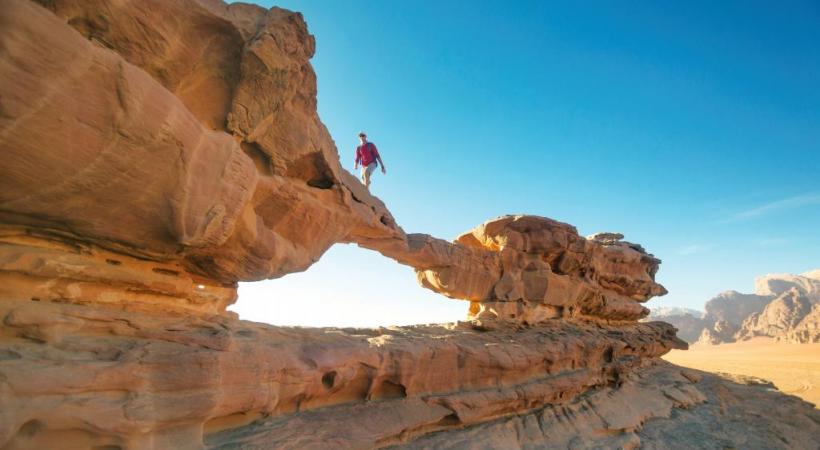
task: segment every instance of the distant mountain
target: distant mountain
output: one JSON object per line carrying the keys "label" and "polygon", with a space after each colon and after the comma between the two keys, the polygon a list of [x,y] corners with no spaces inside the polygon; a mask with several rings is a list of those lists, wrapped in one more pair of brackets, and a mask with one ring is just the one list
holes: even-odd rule
{"label": "distant mountain", "polygon": [[791,289],[796,289],[801,293],[811,297],[816,297],[820,296],[820,269],[799,275],[783,274],[768,275],[759,277],[755,280],[755,290],[757,295],[769,295],[778,296]]}
{"label": "distant mountain", "polygon": [[659,307],[652,308],[650,314],[646,320],[651,321],[663,321],[671,324],[678,329],[677,333],[678,337],[690,343],[695,342],[706,325],[703,319],[704,313],[693,309],[673,307]]}
{"label": "distant mountain", "polygon": [[785,339],[790,342],[809,343],[816,343],[820,342],[820,303],[815,303],[809,313],[794,327],[789,331]]}
{"label": "distant mountain", "polygon": [[653,308],[647,320],[660,320],[673,324],[678,330],[678,336],[690,343],[713,345],[764,336],[787,342],[820,342],[820,269],[799,274],[771,274],[755,278],[755,294],[746,294],[735,291],[724,291],[705,303],[705,313],[685,308],[661,307]]}
{"label": "distant mountain", "polygon": [[707,301],[704,307],[706,311],[705,318],[711,323],[722,321],[739,326],[750,315],[762,311],[769,302],[774,299],[775,295],[745,294],[734,291],[725,291]]}
{"label": "distant mountain", "polygon": [[820,280],[820,268],[816,270],[810,271],[800,274],[801,276],[814,279],[816,280]]}
{"label": "distant mountain", "polygon": [[727,342],[733,342],[735,334],[739,331],[738,326],[725,320],[717,320],[714,324],[703,329],[696,343],[697,344],[704,344],[715,345]]}
{"label": "distant mountain", "polygon": [[704,316],[704,312],[689,308],[660,306],[658,307],[652,308],[650,313],[649,318],[659,320],[665,317],[673,316],[688,315],[697,318],[701,318]]}
{"label": "distant mountain", "polygon": [[[772,337],[782,340],[795,342],[813,342],[820,341],[820,334],[810,332],[813,327],[809,324],[815,319],[809,317],[820,303],[820,296],[807,294],[799,289],[792,287],[780,295],[766,306],[762,312],[751,314],[743,323],[735,338],[741,340],[748,339],[759,336]],[[808,318],[807,323],[803,325],[803,321]]]}

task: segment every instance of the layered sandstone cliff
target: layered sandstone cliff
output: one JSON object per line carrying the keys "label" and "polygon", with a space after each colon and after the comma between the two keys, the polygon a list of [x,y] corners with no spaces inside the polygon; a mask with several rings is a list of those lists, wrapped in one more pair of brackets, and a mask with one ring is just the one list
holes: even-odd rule
{"label": "layered sandstone cliff", "polygon": [[[654,279],[661,260],[611,232],[584,238],[570,225],[536,216],[505,216],[486,222],[452,242],[402,231],[384,205],[340,167],[334,143],[316,114],[316,78],[309,62],[315,43],[299,13],[209,0],[151,0],[138,2],[62,0],[3,0],[0,20],[0,234],[0,448],[363,448],[399,446],[438,448],[625,447],[675,447],[682,430],[696,429],[707,440],[771,448],[805,447],[820,430],[816,409],[797,400],[667,365],[658,356],[685,345],[667,323],[637,321],[648,313],[641,303],[666,291]],[[455,324],[371,329],[308,329],[276,327],[238,320],[225,308],[236,300],[236,282],[278,277],[307,268],[336,242],[353,242],[415,268],[422,286],[465,302],[469,320]],[[759,417],[771,403],[781,415]]]}
{"label": "layered sandstone cliff", "polygon": [[[755,313],[746,318],[736,335],[737,339],[748,339],[760,336],[799,342],[820,342],[820,335],[810,332],[817,329],[817,325],[811,326],[812,322],[816,324],[817,320],[817,314],[815,310],[820,306],[820,299],[815,300],[810,296],[795,288],[791,288],[780,295],[772,301],[759,313]],[[805,335],[805,339],[801,339],[801,335]]]}
{"label": "layered sandstone cliff", "polygon": [[705,303],[705,313],[673,309],[655,308],[648,319],[669,322],[679,329],[678,335],[687,342],[713,345],[760,337],[772,338],[779,341],[795,343],[807,343],[820,342],[818,312],[820,301],[820,277],[817,270],[798,274],[771,274],[759,277],[755,281],[755,293],[745,294],[735,291],[724,291]]}

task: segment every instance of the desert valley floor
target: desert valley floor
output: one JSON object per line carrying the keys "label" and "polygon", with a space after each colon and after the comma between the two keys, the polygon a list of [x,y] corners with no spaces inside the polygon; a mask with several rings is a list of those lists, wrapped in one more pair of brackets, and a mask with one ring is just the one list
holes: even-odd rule
{"label": "desert valley floor", "polygon": [[820,343],[808,344],[796,344],[780,343],[764,338],[757,338],[748,341],[711,346],[703,345],[694,345],[687,351],[673,350],[662,358],[678,365],[706,371],[758,377],[773,382],[778,389],[785,393],[797,396],[816,405],[820,405]]}

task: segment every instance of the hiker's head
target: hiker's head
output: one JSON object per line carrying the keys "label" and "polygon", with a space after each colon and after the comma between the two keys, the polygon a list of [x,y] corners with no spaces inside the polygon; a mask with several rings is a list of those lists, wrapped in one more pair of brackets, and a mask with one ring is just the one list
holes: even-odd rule
{"label": "hiker's head", "polygon": [[361,143],[365,143],[367,139],[367,136],[364,132],[360,132],[358,136],[361,142]]}

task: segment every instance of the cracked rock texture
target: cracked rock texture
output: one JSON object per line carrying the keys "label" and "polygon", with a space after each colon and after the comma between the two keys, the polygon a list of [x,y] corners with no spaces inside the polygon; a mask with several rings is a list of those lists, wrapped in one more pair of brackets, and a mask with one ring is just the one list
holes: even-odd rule
{"label": "cracked rock texture", "polygon": [[[654,280],[661,261],[615,232],[583,237],[571,225],[538,216],[510,215],[491,220],[449,242],[423,234],[405,234],[386,207],[340,166],[336,146],[316,113],[316,78],[309,62],[316,45],[300,13],[210,0],[83,1],[79,0],[1,0],[0,15],[0,261],[0,447],[14,449],[67,448],[119,449],[284,448],[635,448],[806,448],[820,432],[817,410],[800,400],[665,364],[658,357],[684,344],[664,322],[637,322],[648,313],[641,303],[667,291]],[[370,329],[313,329],[277,327],[239,320],[225,308],[236,300],[236,282],[278,277],[309,268],[335,242],[355,243],[415,268],[420,285],[469,304],[467,321],[452,324]],[[781,323],[782,313],[772,322],[756,322],[761,330]]]}

